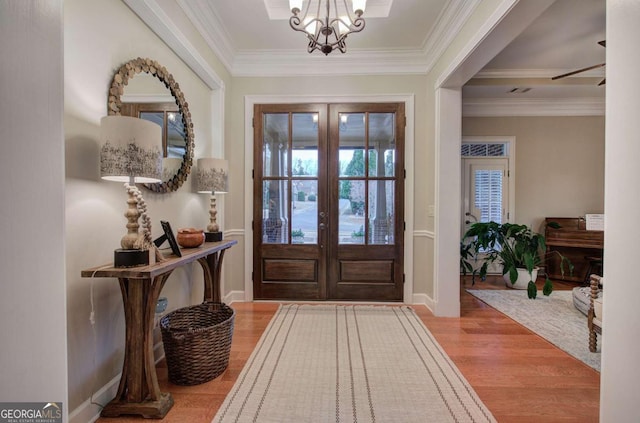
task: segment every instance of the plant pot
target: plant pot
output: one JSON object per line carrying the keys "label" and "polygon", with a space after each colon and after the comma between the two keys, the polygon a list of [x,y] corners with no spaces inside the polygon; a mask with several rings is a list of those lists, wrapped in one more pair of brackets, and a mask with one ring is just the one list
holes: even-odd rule
{"label": "plant pot", "polygon": [[525,268],[517,268],[518,277],[515,283],[512,283],[509,277],[509,273],[504,274],[503,277],[505,281],[505,285],[510,288],[526,290],[528,285],[529,281],[533,280],[535,283],[539,269],[537,267],[532,270],[531,276]]}

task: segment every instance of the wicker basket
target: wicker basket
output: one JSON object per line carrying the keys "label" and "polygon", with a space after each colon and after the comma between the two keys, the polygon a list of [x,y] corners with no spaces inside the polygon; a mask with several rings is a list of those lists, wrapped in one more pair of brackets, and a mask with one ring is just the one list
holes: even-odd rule
{"label": "wicker basket", "polygon": [[168,314],[161,319],[160,324],[168,371],[168,378],[171,383],[178,385],[194,385],[206,382],[219,376],[228,366],[234,323],[235,311],[224,304],[205,303],[198,305],[181,308]]}

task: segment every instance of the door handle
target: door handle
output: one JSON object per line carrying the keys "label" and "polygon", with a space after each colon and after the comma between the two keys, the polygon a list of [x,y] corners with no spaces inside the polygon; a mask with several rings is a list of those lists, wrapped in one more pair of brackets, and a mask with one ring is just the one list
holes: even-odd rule
{"label": "door handle", "polygon": [[473,222],[467,219],[465,222],[467,224],[474,223],[478,221],[477,217],[470,212],[466,212],[465,215],[469,217],[473,218]]}
{"label": "door handle", "polygon": [[322,223],[319,224],[319,229],[321,230],[325,230],[327,226],[326,224]]}

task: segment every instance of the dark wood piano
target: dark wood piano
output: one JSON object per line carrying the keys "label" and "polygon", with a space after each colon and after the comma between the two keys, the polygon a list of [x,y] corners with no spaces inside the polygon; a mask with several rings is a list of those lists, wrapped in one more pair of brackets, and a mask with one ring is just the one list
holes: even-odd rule
{"label": "dark wood piano", "polygon": [[[547,252],[558,251],[569,259],[574,266],[574,270],[571,276],[566,268],[565,275],[562,275],[560,267],[560,259],[557,254],[547,254],[546,261],[546,273],[552,279],[578,282],[583,283],[589,270],[590,262],[589,258],[602,258],[604,243],[604,231],[586,230],[586,223],[584,218],[559,218],[547,217],[545,221],[545,233]],[[558,230],[549,226],[549,222],[555,222],[561,226]]]}

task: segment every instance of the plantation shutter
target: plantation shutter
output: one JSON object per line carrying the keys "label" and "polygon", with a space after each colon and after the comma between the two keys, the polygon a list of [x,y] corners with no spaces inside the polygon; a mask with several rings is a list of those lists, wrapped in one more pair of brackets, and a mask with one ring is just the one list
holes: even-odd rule
{"label": "plantation shutter", "polygon": [[503,215],[502,199],[503,191],[503,170],[481,169],[476,169],[474,177],[475,183],[475,208],[480,210],[479,221],[484,222],[494,221],[498,223],[503,223],[502,219]]}

